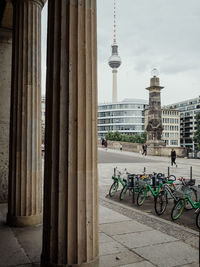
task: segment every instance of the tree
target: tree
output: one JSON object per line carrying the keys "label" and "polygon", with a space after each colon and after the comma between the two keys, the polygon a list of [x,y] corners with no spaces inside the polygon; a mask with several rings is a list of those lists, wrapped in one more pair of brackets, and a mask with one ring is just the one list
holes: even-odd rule
{"label": "tree", "polygon": [[197,147],[200,152],[200,111],[196,116],[197,125],[197,129],[194,135],[194,142],[197,143]]}

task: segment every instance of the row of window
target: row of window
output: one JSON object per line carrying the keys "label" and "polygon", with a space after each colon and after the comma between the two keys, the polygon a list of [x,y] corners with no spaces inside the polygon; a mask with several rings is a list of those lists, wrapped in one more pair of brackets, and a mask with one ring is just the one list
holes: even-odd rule
{"label": "row of window", "polygon": [[171,137],[169,138],[178,138],[178,133],[168,133],[168,132],[163,135],[167,138]]}
{"label": "row of window", "polygon": [[170,143],[169,140],[164,140],[167,146],[168,145],[172,145],[177,146],[178,144],[178,140],[170,140]]}
{"label": "row of window", "polygon": [[136,131],[134,130],[144,131],[144,125],[114,125],[112,126],[98,126],[98,131],[120,131],[125,130],[127,131],[132,130]]}
{"label": "row of window", "polygon": [[129,117],[125,118],[119,118],[103,119],[98,119],[98,124],[106,124],[121,123],[144,123],[144,118],[138,117]]}
{"label": "row of window", "polygon": [[106,110],[121,109],[145,109],[147,105],[143,104],[113,104],[111,105],[106,105],[98,106],[98,110]]}
{"label": "row of window", "polygon": [[166,110],[162,110],[162,113],[165,115],[179,115],[179,111],[172,111]]}
{"label": "row of window", "polygon": [[179,119],[173,118],[163,118],[163,123],[173,123],[178,124],[179,123]]}
{"label": "row of window", "polygon": [[169,131],[178,131],[179,130],[179,126],[174,125],[176,126],[166,125],[164,125],[164,130]]}
{"label": "row of window", "polygon": [[140,110],[142,111],[131,110],[133,111],[114,111],[102,112],[98,112],[98,117],[108,117],[117,116],[115,117],[120,116],[144,116],[144,111]]}

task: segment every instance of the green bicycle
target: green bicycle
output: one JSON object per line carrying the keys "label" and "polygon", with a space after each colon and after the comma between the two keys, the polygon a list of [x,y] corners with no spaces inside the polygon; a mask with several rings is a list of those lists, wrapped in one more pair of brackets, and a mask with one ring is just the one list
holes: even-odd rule
{"label": "green bicycle", "polygon": [[[128,181],[124,178],[121,178],[122,173],[118,170],[117,171],[117,167],[115,168],[114,169],[114,175],[112,176],[113,182],[109,190],[109,196],[111,197],[115,195],[118,190],[120,183],[124,188],[127,182]],[[126,169],[125,170],[125,174],[127,174]]]}
{"label": "green bicycle", "polygon": [[179,198],[178,202],[176,202],[171,212],[171,216],[172,220],[177,220],[181,215],[188,201],[192,207],[192,208],[196,210],[195,213],[197,214],[196,221],[197,227],[200,228],[200,220],[199,216],[200,204],[200,200],[198,201],[194,201],[191,195],[192,191],[188,186],[189,185],[191,186],[195,184],[189,181],[186,185],[182,186],[181,190],[177,192]]}
{"label": "green bicycle", "polygon": [[[138,193],[137,200],[137,205],[140,206],[143,204],[147,196],[147,193],[150,192],[154,197],[155,200],[156,198],[160,192],[162,188],[163,184],[162,179],[163,181],[164,175],[160,173],[157,174],[154,174],[152,178],[151,176],[150,179],[146,179],[140,180],[140,183],[138,184],[142,185]],[[171,184],[173,183],[173,180],[170,180],[166,179],[166,183]],[[158,184],[156,187],[154,182],[153,184],[152,184],[153,179],[157,180]]]}

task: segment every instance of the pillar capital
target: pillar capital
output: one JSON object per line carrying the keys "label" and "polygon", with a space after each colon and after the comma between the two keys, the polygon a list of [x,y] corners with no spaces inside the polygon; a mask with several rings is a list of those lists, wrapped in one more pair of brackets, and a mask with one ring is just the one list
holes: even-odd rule
{"label": "pillar capital", "polygon": [[25,2],[32,2],[40,6],[41,6],[42,9],[45,4],[47,0],[12,0],[13,5],[14,4],[17,4]]}

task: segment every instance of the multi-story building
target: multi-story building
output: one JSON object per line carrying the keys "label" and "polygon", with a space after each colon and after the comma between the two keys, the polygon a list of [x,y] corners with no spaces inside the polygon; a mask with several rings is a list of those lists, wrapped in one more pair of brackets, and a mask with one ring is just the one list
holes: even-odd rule
{"label": "multi-story building", "polygon": [[98,138],[105,137],[106,133],[110,131],[113,132],[118,131],[122,134],[134,135],[135,134],[142,134],[144,131],[144,111],[147,107],[148,101],[139,99],[126,99],[121,102],[112,103],[106,104],[98,104]]}
{"label": "multi-story building", "polygon": [[200,111],[200,95],[199,97],[183,101],[166,106],[165,108],[172,108],[180,111],[180,145],[183,147],[187,147],[191,150],[195,151],[196,149],[196,145],[193,139],[194,138],[194,134],[197,128],[196,116]]}
{"label": "multi-story building", "polygon": [[173,146],[171,147],[178,146],[179,148],[180,144],[180,115],[179,111],[172,109],[162,109],[162,127],[163,125],[162,140],[166,141],[165,142],[166,146]]}
{"label": "multi-story building", "polygon": [[[162,140],[165,142],[166,146],[170,147],[180,146],[180,114],[178,110],[162,108],[162,112],[161,114],[163,131],[162,134]],[[148,107],[145,111],[145,129],[146,129],[148,121]]]}

